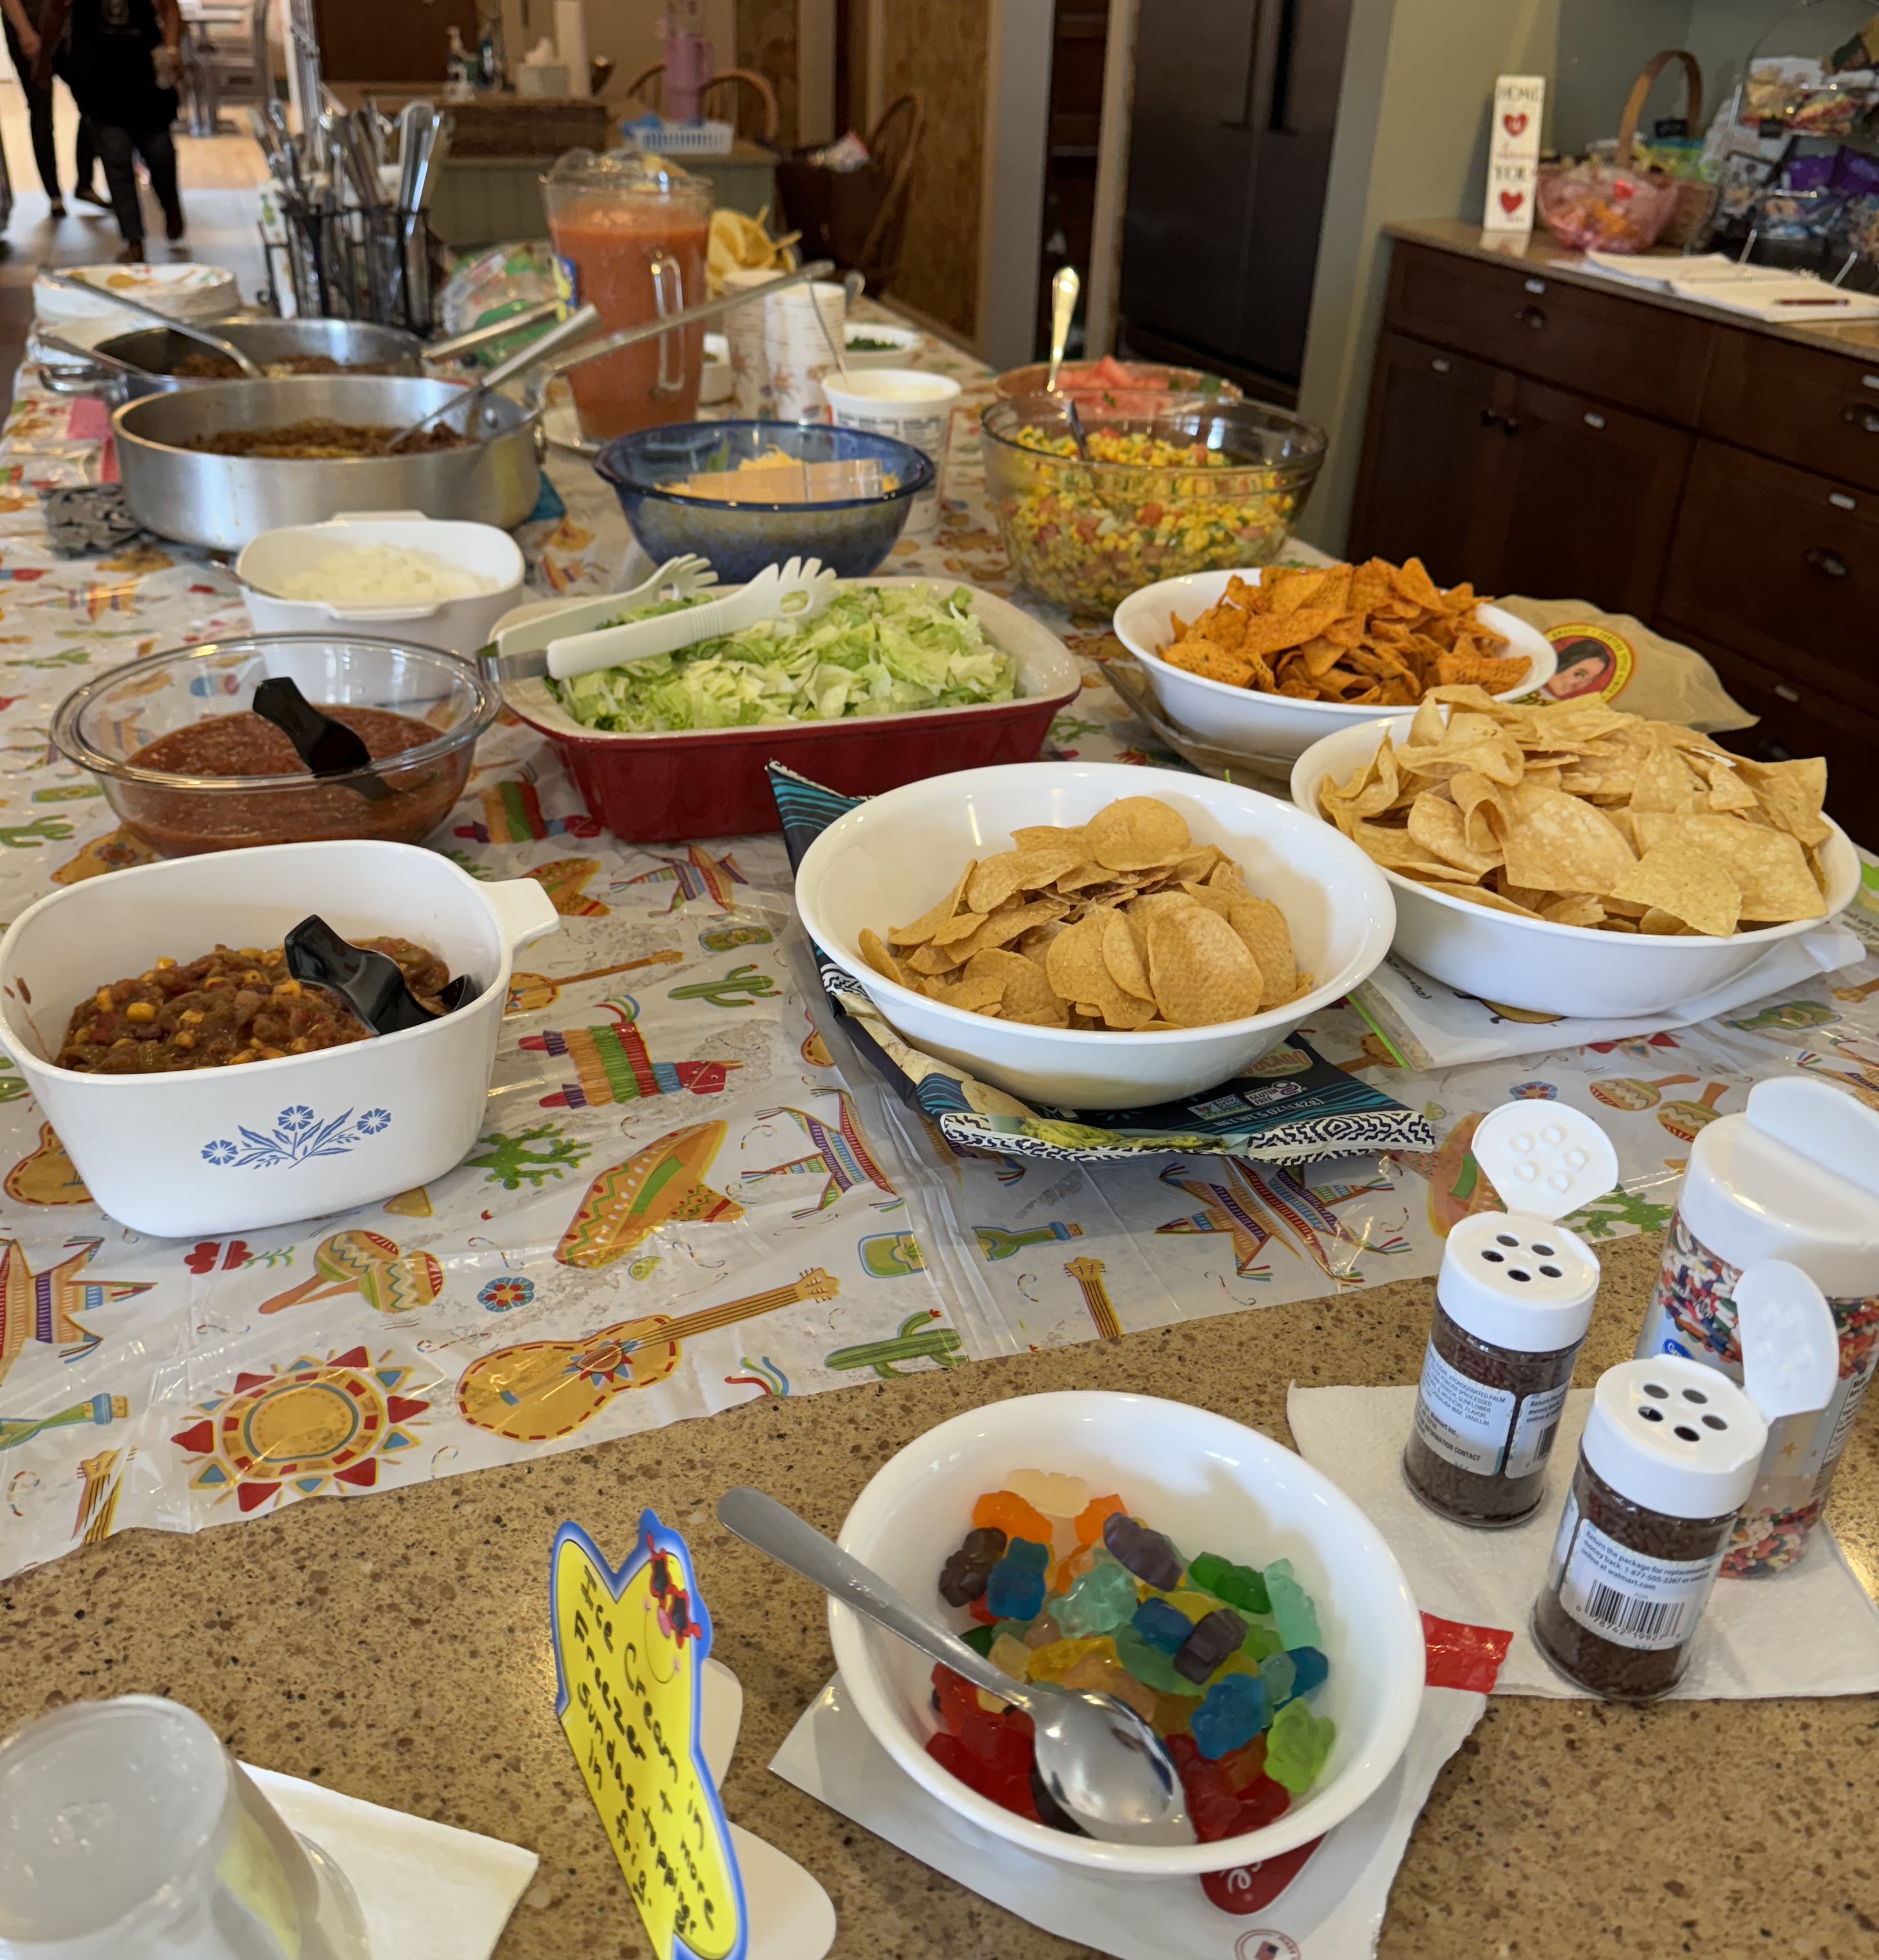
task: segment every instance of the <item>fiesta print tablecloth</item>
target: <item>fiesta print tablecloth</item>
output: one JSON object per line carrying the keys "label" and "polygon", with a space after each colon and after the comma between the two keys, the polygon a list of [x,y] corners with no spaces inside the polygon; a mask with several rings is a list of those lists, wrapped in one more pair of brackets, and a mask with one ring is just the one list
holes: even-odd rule
{"label": "fiesta print tablecloth", "polygon": [[[1445,1230],[1486,1200],[1466,1148],[1478,1117],[1512,1094],[1557,1097],[1594,1111],[1615,1135],[1625,1182],[1573,1222],[1596,1238],[1661,1223],[1691,1135],[1769,1072],[1811,1068],[1879,1096],[1879,959],[1705,1026],[1633,1043],[1416,1075],[1346,1009],[1313,1018],[1314,1045],[1429,1115],[1440,1141],[1426,1157],[1358,1163],[1315,1183],[1238,1160],[1165,1158],[1089,1168],[954,1153],[850,1058],[815,994],[774,838],[635,848],[598,832],[545,744],[523,727],[498,727],[483,743],[469,793],[433,842],[477,877],[534,876],[555,898],[564,930],[525,954],[481,1141],[450,1175],[353,1214],[212,1242],[160,1241],[128,1232],[94,1207],[8,1060],[0,1072],[0,1574],[135,1526],[192,1531],[317,1495],[350,1497],[666,1424],[751,1398],[803,1393],[1433,1272]],[[35,492],[99,475],[98,421],[23,377],[0,446],[0,918],[52,887],[139,861],[88,777],[59,761],[47,739],[56,704],[83,676],[157,648],[246,627],[229,568],[167,544],[72,562],[48,549]],[[1114,644],[1015,589],[985,505],[973,428],[984,371],[943,348],[933,359],[965,383],[939,538],[896,551],[892,569],[965,579],[1015,599],[1062,633],[1085,665],[1085,693],[1053,727],[1054,752],[1164,765],[1102,677]],[[577,457],[556,453],[553,498],[520,534],[542,593],[609,590],[628,542],[612,497]],[[494,1393],[520,1345],[536,1345],[555,1397]],[[657,1179],[663,1195],[621,1229],[609,1196]]]}

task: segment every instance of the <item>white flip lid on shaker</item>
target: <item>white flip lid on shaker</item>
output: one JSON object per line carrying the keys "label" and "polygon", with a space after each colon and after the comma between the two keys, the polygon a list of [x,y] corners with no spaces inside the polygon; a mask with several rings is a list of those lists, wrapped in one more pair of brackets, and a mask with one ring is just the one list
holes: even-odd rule
{"label": "white flip lid on shaker", "polygon": [[1635,1503],[1673,1517],[1696,1519],[1723,1516],[1739,1510],[1757,1480],[1772,1421],[1824,1407],[1833,1392],[1838,1373],[1838,1336],[1833,1316],[1820,1290],[1804,1272],[1784,1261],[1760,1261],[1743,1274],[1734,1296],[1742,1332],[1744,1387],[1703,1363],[1669,1354],[1636,1359],[1607,1370],[1597,1385],[1581,1444],[1587,1464],[1613,1489]]}
{"label": "white flip lid on shaker", "polygon": [[1510,1210],[1474,1214],[1453,1227],[1445,1240],[1436,1294],[1444,1311],[1465,1332],[1488,1344],[1525,1353],[1553,1353],[1573,1346],[1584,1337],[1601,1278],[1598,1260],[1581,1239],[1555,1221],[1616,1184],[1619,1169],[1614,1147],[1595,1121],[1574,1108],[1550,1102],[1515,1101],[1492,1112],[1477,1126],[1470,1147],[1477,1162]]}
{"label": "white flip lid on shaker", "polygon": [[1710,1253],[1740,1268],[1770,1258],[1790,1261],[1809,1275],[1828,1298],[1863,1298],[1879,1292],[1879,1114],[1850,1094],[1818,1078],[1784,1076],[1757,1083],[1750,1090],[1744,1110],[1706,1125],[1693,1140],[1677,1207],[1686,1228]]}

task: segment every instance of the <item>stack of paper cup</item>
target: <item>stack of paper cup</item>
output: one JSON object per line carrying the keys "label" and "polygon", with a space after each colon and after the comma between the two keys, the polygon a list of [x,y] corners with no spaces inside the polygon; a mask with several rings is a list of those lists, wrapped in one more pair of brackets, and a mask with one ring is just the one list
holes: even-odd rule
{"label": "stack of paper cup", "polygon": [[768,296],[764,304],[766,358],[774,415],[781,420],[824,420],[827,412],[820,385],[824,376],[838,372],[845,332],[845,292],[841,285],[817,282]]}
{"label": "stack of paper cup", "polygon": [[[766,418],[774,413],[765,348],[767,301],[754,301],[732,310],[723,317],[734,386],[735,415],[743,420]],[[726,273],[723,283],[726,294],[751,291],[783,275],[774,269],[734,269]]]}
{"label": "stack of paper cup", "polygon": [[935,374],[908,369],[883,369],[831,374],[821,384],[835,424],[889,435],[917,449],[934,463],[934,485],[914,499],[905,529],[906,535],[931,536],[937,531],[946,450],[954,404],[962,391],[959,382]]}

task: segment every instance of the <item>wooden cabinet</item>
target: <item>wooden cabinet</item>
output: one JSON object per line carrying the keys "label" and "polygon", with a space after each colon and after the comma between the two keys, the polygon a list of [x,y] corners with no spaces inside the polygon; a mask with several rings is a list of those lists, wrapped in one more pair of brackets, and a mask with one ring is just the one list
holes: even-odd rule
{"label": "wooden cabinet", "polygon": [[1610,406],[1405,336],[1386,333],[1381,344],[1372,400],[1372,434],[1351,526],[1350,550],[1359,556],[1420,557],[1442,584],[1470,580],[1483,591],[1571,595],[1611,610],[1646,615],[1654,605],[1692,443],[1688,435]]}
{"label": "wooden cabinet", "polygon": [[1636,617],[1703,651],[1762,727],[1731,741],[1745,753],[1827,755],[1831,810],[1862,843],[1879,844],[1879,349],[1790,339],[1429,244],[1397,243],[1348,542],[1352,555],[1420,556],[1442,583],[1470,580],[1483,591],[1579,600]]}

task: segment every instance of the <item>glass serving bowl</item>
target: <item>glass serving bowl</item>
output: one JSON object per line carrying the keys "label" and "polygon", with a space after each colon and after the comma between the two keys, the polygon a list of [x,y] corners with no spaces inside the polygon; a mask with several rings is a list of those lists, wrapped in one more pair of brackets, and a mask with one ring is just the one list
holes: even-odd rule
{"label": "glass serving bowl", "polygon": [[[1237,402],[1243,398],[1242,391],[1230,381],[1205,371],[1154,362],[1118,362],[1112,356],[1105,361],[1065,361],[1058,372],[1059,392],[1075,395],[1080,407],[1093,399],[1102,406],[1124,413],[1154,415],[1191,396],[1205,402]],[[1000,399],[1015,399],[1046,392],[1049,364],[1041,361],[1000,373],[994,384]]]}
{"label": "glass serving bowl", "polygon": [[[882,562],[903,530],[915,496],[933,484],[935,467],[918,450],[885,435],[827,425],[733,420],[673,425],[628,434],[606,445],[595,463],[596,472],[613,487],[634,536],[655,563],[687,552],[704,556],[725,583],[742,584],[768,565],[793,556],[815,557],[843,578],[863,578]],[[736,503],[679,494],[679,487],[695,473],[728,471],[780,453],[790,460],[812,463],[876,461],[895,487],[878,496],[804,504]]]}
{"label": "glass serving bowl", "polygon": [[1078,406],[1092,460],[1079,458],[1061,396],[1040,394],[993,402],[981,417],[985,476],[1006,553],[1019,576],[1034,592],[1080,612],[1108,612],[1134,590],[1156,581],[1200,571],[1264,565],[1276,558],[1290,534],[1323,462],[1327,438],[1315,425],[1276,406],[1251,400],[1208,405],[1187,399],[1149,418]]}
{"label": "glass serving bowl", "polygon": [[[416,844],[444,820],[467,781],[476,742],[500,711],[500,695],[472,667],[447,652],[394,641],[317,635],[281,635],[226,639],[159,653],[108,671],[69,694],[55,714],[52,739],[64,756],[96,776],[113,811],[131,835],[163,857],[293,842],[360,838]],[[386,711],[428,724],[435,737],[344,777],[318,779],[308,772],[241,776],[180,774],[138,765],[136,753],[161,737],[211,718],[247,712],[257,683],[280,676],[291,679],[311,704]]]}

